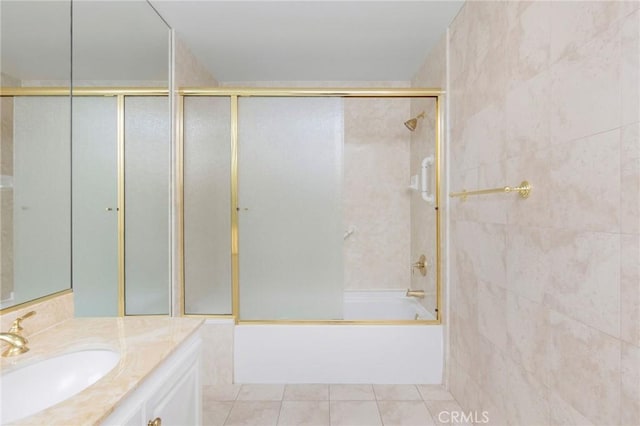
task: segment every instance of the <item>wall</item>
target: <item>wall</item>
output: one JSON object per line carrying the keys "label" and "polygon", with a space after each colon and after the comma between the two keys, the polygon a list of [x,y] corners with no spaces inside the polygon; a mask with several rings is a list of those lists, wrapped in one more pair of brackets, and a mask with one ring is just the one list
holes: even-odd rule
{"label": "wall", "polygon": [[467,2],[450,27],[450,73],[451,191],[519,184],[525,178],[533,184],[532,196],[525,201],[514,195],[490,195],[451,201],[451,289],[451,392],[466,410],[488,410],[492,424],[589,425],[637,424],[640,414],[640,380],[639,165],[640,161],[639,60],[640,2]]}
{"label": "wall", "polygon": [[175,87],[178,88],[194,86],[213,87],[218,86],[218,81],[193,54],[185,43],[176,34],[174,44],[174,61]]}
{"label": "wall", "polygon": [[405,289],[409,287],[410,273],[410,229],[409,154],[410,133],[403,124],[410,116],[408,99],[370,99],[346,98],[344,102],[344,151],[343,216],[345,231],[352,229],[354,233],[344,241],[344,285],[346,290],[366,290]]}

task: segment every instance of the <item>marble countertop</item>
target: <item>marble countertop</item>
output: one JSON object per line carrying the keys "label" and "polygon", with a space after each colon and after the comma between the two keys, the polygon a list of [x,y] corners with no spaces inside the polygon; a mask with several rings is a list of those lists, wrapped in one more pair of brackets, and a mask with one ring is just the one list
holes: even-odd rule
{"label": "marble countertop", "polygon": [[28,337],[30,351],[14,358],[1,358],[0,364],[3,374],[28,364],[67,353],[90,349],[110,349],[120,353],[120,360],[114,369],[90,387],[63,402],[13,424],[14,425],[98,425],[113,411],[117,404],[133,392],[147,376],[157,368],[179,345],[196,332],[203,323],[202,319],[157,317],[140,317],[108,318],[75,318],[60,323],[42,332]]}

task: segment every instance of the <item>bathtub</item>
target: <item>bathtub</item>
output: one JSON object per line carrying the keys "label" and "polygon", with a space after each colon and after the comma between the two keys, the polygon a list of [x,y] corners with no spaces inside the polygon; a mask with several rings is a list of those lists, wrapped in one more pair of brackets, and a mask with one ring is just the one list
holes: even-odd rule
{"label": "bathtub", "polygon": [[405,296],[406,291],[345,291],[343,301],[343,319],[348,320],[415,320],[418,314],[418,319],[425,320],[435,320],[436,318],[423,307],[416,298],[408,297]]}
{"label": "bathtub", "polygon": [[[333,324],[240,324],[234,327],[234,383],[362,383],[385,384],[441,384],[443,365],[443,330],[441,325],[407,325]],[[403,292],[344,292],[344,320],[367,320],[414,319],[417,313],[420,319],[435,319],[414,299],[405,297]]]}

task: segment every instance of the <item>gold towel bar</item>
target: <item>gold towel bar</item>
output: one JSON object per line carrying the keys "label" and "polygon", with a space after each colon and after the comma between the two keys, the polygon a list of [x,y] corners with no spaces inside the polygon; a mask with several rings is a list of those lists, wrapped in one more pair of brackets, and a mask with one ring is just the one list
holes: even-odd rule
{"label": "gold towel bar", "polygon": [[477,195],[495,193],[503,193],[518,192],[521,198],[525,199],[529,197],[532,187],[527,181],[523,181],[519,186],[515,187],[509,187],[509,186],[497,188],[488,189],[472,191],[468,191],[464,190],[460,192],[453,192],[448,195],[451,197],[462,197],[463,201],[470,195]]}

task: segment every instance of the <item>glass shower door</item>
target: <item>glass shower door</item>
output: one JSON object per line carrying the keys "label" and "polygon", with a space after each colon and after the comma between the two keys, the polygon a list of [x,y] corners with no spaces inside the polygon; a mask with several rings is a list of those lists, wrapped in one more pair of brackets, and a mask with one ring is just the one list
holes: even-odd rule
{"label": "glass shower door", "polygon": [[[73,288],[77,316],[116,316],[120,314],[121,284],[124,285],[124,315],[160,315],[169,313],[170,263],[170,132],[169,105],[166,97],[140,96],[124,96],[123,123],[118,123],[119,109],[117,97],[78,96],[74,99],[72,156],[73,160],[72,209],[73,226],[72,230]],[[118,126],[123,126],[124,162],[118,162]],[[118,205],[119,186],[124,195],[124,205]],[[124,208],[124,228],[119,220]],[[119,266],[119,258],[124,255],[124,264]],[[118,278],[124,271],[124,282]],[[118,244],[124,240],[124,248]]]}
{"label": "glass shower door", "polygon": [[342,206],[343,116],[343,100],[339,98],[252,98],[240,98],[238,109],[238,186],[240,315],[240,320],[305,320],[342,319],[343,295],[343,231]]}
{"label": "glass shower door", "polygon": [[72,217],[73,223],[72,234],[73,248],[72,252],[73,266],[72,270],[75,310],[76,316],[117,316],[119,295],[118,282],[118,217],[117,194],[117,102],[115,97],[76,97],[73,101],[72,180]]}
{"label": "glass shower door", "polygon": [[125,245],[124,251],[125,259],[125,315],[161,315],[169,313],[170,273],[170,159],[171,152],[169,103],[167,97],[139,97],[125,96],[124,143]]}
{"label": "glass shower door", "polygon": [[[70,174],[70,136],[69,97],[14,97],[13,168],[13,274],[13,303],[22,303],[69,287],[70,277],[70,192],[69,188]],[[5,220],[6,209],[1,220]]]}
{"label": "glass shower door", "polygon": [[185,97],[184,102],[184,255],[185,314],[232,314],[231,230],[231,131],[230,120],[231,114],[230,97]]}

